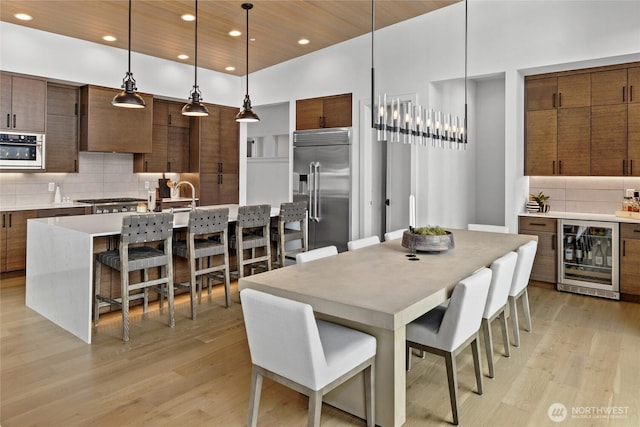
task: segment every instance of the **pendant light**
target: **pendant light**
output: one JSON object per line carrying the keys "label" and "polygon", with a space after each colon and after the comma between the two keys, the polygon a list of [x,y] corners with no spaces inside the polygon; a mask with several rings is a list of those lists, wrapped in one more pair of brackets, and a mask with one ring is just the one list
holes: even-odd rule
{"label": "pendant light", "polygon": [[132,108],[144,108],[146,104],[143,98],[138,94],[135,80],[131,71],[131,0],[129,0],[128,31],[128,70],[123,80],[122,87],[123,90],[113,98],[112,105],[117,107]]}
{"label": "pendant light", "polygon": [[253,3],[243,3],[241,7],[246,11],[246,92],[242,109],[240,111],[236,116],[236,122],[256,122],[260,120],[257,114],[252,110],[251,101],[249,95],[249,88],[248,84],[249,76],[249,67],[248,63],[249,57],[248,51],[249,47],[249,10],[253,8]]}
{"label": "pendant light", "polygon": [[189,101],[182,109],[182,115],[189,116],[208,116],[209,112],[205,105],[201,104],[201,93],[197,81],[197,62],[198,42],[197,44],[198,1],[195,0],[195,45],[194,68],[194,84],[189,97]]}

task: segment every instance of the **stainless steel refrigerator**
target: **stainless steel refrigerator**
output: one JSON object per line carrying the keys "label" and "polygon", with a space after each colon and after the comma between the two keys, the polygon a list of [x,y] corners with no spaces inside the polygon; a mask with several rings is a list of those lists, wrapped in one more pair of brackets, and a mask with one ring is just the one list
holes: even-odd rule
{"label": "stainless steel refrigerator", "polygon": [[328,128],[315,130],[295,131],[293,135],[294,154],[293,171],[293,201],[307,201],[309,214],[308,229],[309,250],[334,244],[340,251],[346,251],[346,244],[350,236],[350,206],[351,166],[350,162],[351,128]]}

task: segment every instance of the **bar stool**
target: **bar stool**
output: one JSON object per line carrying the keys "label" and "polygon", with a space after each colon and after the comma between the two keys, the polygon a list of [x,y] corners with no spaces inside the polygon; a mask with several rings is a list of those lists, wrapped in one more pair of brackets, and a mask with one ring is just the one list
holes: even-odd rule
{"label": "bar stool", "polygon": [[[156,214],[131,215],[123,217],[119,249],[106,251],[96,254],[94,268],[94,284],[95,288],[94,307],[94,325],[98,326],[100,307],[114,305],[121,307],[123,323],[123,341],[129,341],[129,301],[144,298],[144,313],[148,309],[148,288],[166,285],[169,303],[169,327],[175,326],[174,310],[172,252],[173,214],[167,213]],[[120,271],[121,291],[121,296],[117,298],[101,295],[101,270],[103,264],[115,270]],[[134,271],[141,271],[142,275],[140,282],[130,284],[129,273]],[[148,269],[160,267],[160,277],[156,279],[149,279]],[[144,245],[130,246],[136,244],[144,244],[154,242],[162,243],[163,250]],[[130,291],[142,290],[144,291],[131,295]]]}
{"label": "bar stool", "polygon": [[[239,278],[244,277],[244,270],[245,266],[261,263],[266,263],[266,270],[271,270],[271,255],[270,220],[271,206],[268,204],[257,205],[239,206],[238,211],[235,236],[231,239],[231,247],[236,250],[238,273]],[[263,248],[265,254],[257,256],[255,251],[260,248]],[[248,259],[244,257],[244,250],[251,250],[251,255]]]}
{"label": "bar stool", "polygon": [[296,254],[296,263],[301,264],[334,255],[338,255],[338,252],[336,246],[330,246],[313,249],[309,251]]}
{"label": "bar stool", "polygon": [[[191,318],[195,321],[197,314],[195,301],[196,285],[198,289],[198,301],[202,300],[202,281],[207,277],[208,293],[211,294],[211,280],[215,273],[221,272],[220,280],[224,283],[226,308],[230,307],[230,285],[228,239],[227,234],[229,211],[228,207],[210,210],[192,210],[189,215],[187,238],[185,241],[177,241],[173,243],[173,250],[175,255],[188,260],[190,275],[190,282],[176,284],[190,288],[191,308]],[[215,256],[222,256],[222,263],[214,264]]]}
{"label": "bar stool", "polygon": [[[307,217],[307,201],[299,202],[286,202],[281,204],[277,227],[272,229],[272,237],[277,243],[277,254],[278,262],[281,267],[285,267],[285,259],[294,255],[300,252],[306,252],[308,248],[307,229],[306,225]],[[300,246],[293,249],[286,250],[286,242],[300,241]],[[292,224],[295,228],[290,228]]]}

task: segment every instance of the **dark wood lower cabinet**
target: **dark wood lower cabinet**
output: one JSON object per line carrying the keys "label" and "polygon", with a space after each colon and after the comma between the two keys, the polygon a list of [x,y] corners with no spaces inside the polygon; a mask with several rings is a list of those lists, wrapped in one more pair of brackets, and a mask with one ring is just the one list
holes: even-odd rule
{"label": "dark wood lower cabinet", "polygon": [[640,224],[628,224],[622,223],[620,226],[620,292],[624,294],[636,295],[640,296]]}
{"label": "dark wood lower cabinet", "polygon": [[519,233],[523,234],[538,235],[538,247],[532,271],[530,276],[531,280],[553,283],[557,283],[557,220],[553,218],[519,217]]}

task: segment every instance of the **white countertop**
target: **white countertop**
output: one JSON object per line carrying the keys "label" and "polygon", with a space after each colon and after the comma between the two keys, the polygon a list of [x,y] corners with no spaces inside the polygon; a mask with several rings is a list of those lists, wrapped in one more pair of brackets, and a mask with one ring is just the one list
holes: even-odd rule
{"label": "white countertop", "polygon": [[[88,234],[94,237],[101,236],[119,235],[122,227],[122,219],[124,216],[136,214],[135,212],[84,215],[33,219],[28,220],[47,224],[54,227],[58,227],[77,232]],[[197,209],[204,209],[229,208],[229,221],[236,221],[239,204],[228,204],[226,205],[218,205],[197,207]],[[174,228],[183,228],[188,225],[189,211],[174,212]],[[277,216],[279,213],[279,207],[271,207],[271,216]]]}
{"label": "white countertop", "polygon": [[91,204],[72,202],[67,203],[43,203],[30,205],[8,206],[4,205],[0,207],[0,212],[13,211],[33,210],[52,209],[66,208],[87,207],[91,207]]}
{"label": "white countertop", "polygon": [[639,219],[619,217],[613,214],[600,214],[588,213],[566,212],[556,212],[552,211],[547,213],[521,213],[520,216],[530,217],[564,219],[585,220],[594,221],[615,222],[624,223],[640,223]]}

